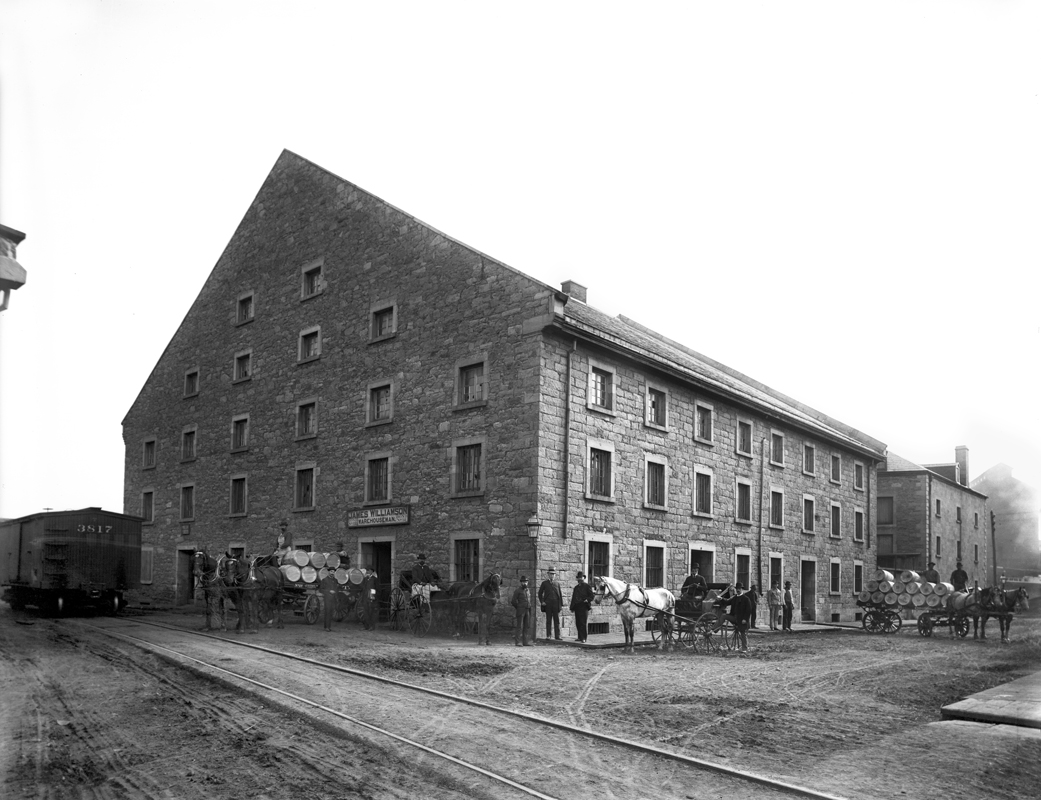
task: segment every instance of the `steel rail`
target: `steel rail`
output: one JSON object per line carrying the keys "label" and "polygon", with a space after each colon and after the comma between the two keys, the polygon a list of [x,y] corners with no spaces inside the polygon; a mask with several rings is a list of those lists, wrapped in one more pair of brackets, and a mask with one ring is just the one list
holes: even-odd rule
{"label": "steel rail", "polygon": [[[573,734],[609,743],[639,752],[656,756],[681,763],[815,800],[848,800],[839,796],[825,793],[748,771],[725,766],[676,752],[594,731],[578,729],[566,723],[524,712],[511,710],[468,697],[455,695],[445,692],[350,668],[324,662],[259,645],[230,639],[163,623],[134,619],[137,623],[228,643],[305,663],[332,671],[367,679],[435,696],[439,698],[522,719],[536,724],[554,728]],[[97,629],[107,633],[103,627]]]}
{"label": "steel rail", "polygon": [[[181,659],[245,682],[267,691],[272,691],[292,700],[312,707],[359,726],[474,772],[541,800],[561,800],[554,797],[441,751],[376,726],[275,686],[270,685],[212,663],[186,655],[166,646],[147,641],[131,635],[91,625],[94,629],[113,637],[146,649],[164,651],[177,659]],[[261,647],[255,647],[272,655],[306,661],[316,666],[328,666],[321,663]],[[206,635],[200,633],[154,623],[141,623],[201,636]],[[235,642],[244,646],[255,646]]]}

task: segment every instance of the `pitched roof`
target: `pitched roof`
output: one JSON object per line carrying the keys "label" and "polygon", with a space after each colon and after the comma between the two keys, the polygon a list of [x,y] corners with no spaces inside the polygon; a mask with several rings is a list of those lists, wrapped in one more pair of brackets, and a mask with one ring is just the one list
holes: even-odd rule
{"label": "pitched roof", "polygon": [[792,423],[880,459],[884,457],[886,445],[747,376],[666,337],[624,316],[613,317],[573,298],[565,305],[563,327],[598,340],[605,345],[652,363],[660,369],[741,404]]}

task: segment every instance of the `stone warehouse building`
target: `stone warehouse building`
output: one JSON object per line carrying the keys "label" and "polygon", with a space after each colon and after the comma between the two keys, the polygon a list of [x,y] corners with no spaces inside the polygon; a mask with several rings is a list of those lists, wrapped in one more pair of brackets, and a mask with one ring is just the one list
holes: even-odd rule
{"label": "stone warehouse building", "polygon": [[[507,593],[527,574],[537,583],[556,565],[569,597],[577,570],[677,589],[695,561],[711,581],[757,583],[792,579],[805,619],[854,619],[853,596],[874,566],[874,496],[877,465],[886,458],[884,444],[625,318],[609,317],[586,303],[586,289],[570,281],[559,291],[452,239],[293,153],[283,152],[124,420],[126,511],[144,516],[155,598],[191,601],[190,555],[195,550],[271,553],[282,530],[295,547],[329,551],[343,541],[355,564],[376,569],[386,592],[422,550],[444,580],[480,579],[500,571]],[[614,607],[593,610],[593,631],[619,627]]]}
{"label": "stone warehouse building", "polygon": [[886,463],[878,472],[877,523],[877,562],[879,567],[897,571],[907,570],[924,571],[931,560],[942,577],[946,581],[960,560],[969,577],[970,586],[976,580],[982,586],[993,586],[991,528],[986,495],[968,487],[968,447],[958,446],[955,463],[919,465],[892,453],[888,454]]}

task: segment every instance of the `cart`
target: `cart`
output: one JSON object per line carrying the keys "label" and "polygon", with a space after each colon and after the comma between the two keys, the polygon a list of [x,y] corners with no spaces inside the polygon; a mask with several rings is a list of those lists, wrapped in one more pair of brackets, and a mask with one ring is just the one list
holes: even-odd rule
{"label": "cart", "polygon": [[673,612],[662,612],[660,625],[656,620],[648,624],[653,641],[657,643],[664,639],[667,644],[707,653],[718,653],[735,649],[737,642],[737,632],[733,623],[724,617],[723,610],[715,607],[715,602],[721,595],[722,590],[727,588],[728,584],[711,584],[708,593],[696,599],[682,596],[678,598]]}
{"label": "cart", "polygon": [[963,638],[969,633],[971,614],[962,611],[952,610],[945,610],[935,611],[931,610],[923,613],[918,617],[917,628],[920,635],[924,637],[932,636],[934,628],[938,626],[952,627],[959,638]]}
{"label": "cart", "polygon": [[902,626],[902,619],[896,609],[883,603],[878,603],[871,601],[864,601],[857,599],[857,605],[865,609],[862,619],[862,628],[869,633],[884,634],[892,634],[898,632]]}

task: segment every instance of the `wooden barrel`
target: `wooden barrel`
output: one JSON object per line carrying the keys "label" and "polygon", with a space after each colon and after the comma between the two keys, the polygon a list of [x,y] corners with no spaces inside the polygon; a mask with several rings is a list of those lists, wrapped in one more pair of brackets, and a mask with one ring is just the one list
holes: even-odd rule
{"label": "wooden barrel", "polygon": [[340,568],[335,569],[335,577],[339,585],[346,585],[348,578],[348,573],[346,569]]}
{"label": "wooden barrel", "polygon": [[924,595],[929,596],[934,594],[934,584],[930,582],[924,581],[919,584],[920,593]]}
{"label": "wooden barrel", "polygon": [[330,553],[326,555],[326,562],[325,566],[332,570],[336,570],[340,565],[340,557],[338,553]]}
{"label": "wooden barrel", "polygon": [[348,573],[348,582],[355,586],[360,586],[364,579],[364,575],[361,569],[353,568]]}
{"label": "wooden barrel", "polygon": [[894,581],[892,585],[892,592],[893,592],[899,595],[907,593],[907,585],[899,581]]}
{"label": "wooden barrel", "polygon": [[934,585],[934,593],[941,596],[947,595],[953,592],[954,588],[952,584],[948,582],[940,582],[935,584]]}
{"label": "wooden barrel", "polygon": [[885,599],[885,594],[880,591],[874,591],[871,596],[871,601],[876,604],[882,604]]}
{"label": "wooden barrel", "polygon": [[888,592],[890,593],[886,593],[884,598],[887,605],[894,606],[898,604],[898,595],[893,592]]}
{"label": "wooden barrel", "polygon": [[875,580],[868,580],[865,585],[866,590],[870,592],[874,592],[878,590],[879,581]]}
{"label": "wooden barrel", "polygon": [[913,607],[921,608],[926,606],[926,596],[919,593],[920,594],[907,595],[911,599]]}
{"label": "wooden barrel", "polygon": [[894,575],[890,572],[883,569],[878,569],[873,575],[874,580],[880,581],[887,581],[892,582],[894,579]]}
{"label": "wooden barrel", "polygon": [[914,596],[905,593],[897,595],[897,603],[899,606],[906,607],[912,605],[913,598]]}
{"label": "wooden barrel", "polygon": [[916,595],[921,593],[921,585],[916,582],[911,582],[903,584],[906,593],[910,595]]}
{"label": "wooden barrel", "polygon": [[312,566],[308,565],[301,568],[301,580],[307,583],[314,583],[317,579],[317,570]]}
{"label": "wooden barrel", "polygon": [[900,576],[900,580],[904,583],[920,582],[921,578],[920,575],[916,572],[912,570],[904,570]]}
{"label": "wooden barrel", "polygon": [[325,579],[330,573],[330,569],[323,567],[318,570],[318,580],[321,581]]}
{"label": "wooden barrel", "polygon": [[940,608],[943,604],[943,600],[939,595],[933,594],[922,595],[925,599],[926,606],[930,608]]}
{"label": "wooden barrel", "polygon": [[310,565],[317,569],[325,568],[326,562],[326,554],[316,551],[310,553]]}
{"label": "wooden barrel", "polygon": [[865,589],[858,594],[858,600],[863,603],[871,602],[872,592]]}
{"label": "wooden barrel", "polygon": [[965,592],[953,592],[949,597],[949,607],[957,611],[963,610],[966,608],[969,594]]}
{"label": "wooden barrel", "polygon": [[280,568],[284,575],[287,582],[295,583],[300,581],[301,578],[300,569],[296,564],[283,564]]}
{"label": "wooden barrel", "polygon": [[890,580],[880,580],[878,586],[878,590],[884,594],[892,592],[893,588],[894,582]]}
{"label": "wooden barrel", "polygon": [[310,560],[310,556],[308,552],[303,550],[294,550],[291,554],[292,563],[301,568],[308,566]]}

